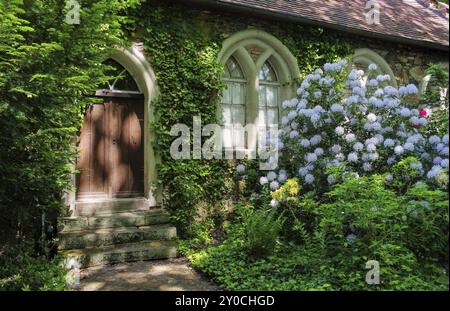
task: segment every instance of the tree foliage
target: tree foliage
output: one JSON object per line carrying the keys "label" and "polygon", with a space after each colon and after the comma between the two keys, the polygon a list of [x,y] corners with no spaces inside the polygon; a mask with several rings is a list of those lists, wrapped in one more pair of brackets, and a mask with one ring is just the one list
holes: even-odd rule
{"label": "tree foliage", "polygon": [[0,5],[0,131],[2,135],[0,141],[0,231],[0,241],[10,240],[18,237],[35,237],[40,234],[41,215],[45,212],[48,217],[56,214],[62,209],[61,195],[68,186],[69,176],[73,169],[75,151],[73,142],[85,109],[93,100],[90,96],[99,84],[107,79],[102,62],[111,52],[113,47],[123,43],[121,26],[125,20],[120,14],[124,9],[140,2],[135,0],[86,0],[78,1],[80,5],[80,24],[70,24],[66,22],[67,9],[65,0],[1,0]]}

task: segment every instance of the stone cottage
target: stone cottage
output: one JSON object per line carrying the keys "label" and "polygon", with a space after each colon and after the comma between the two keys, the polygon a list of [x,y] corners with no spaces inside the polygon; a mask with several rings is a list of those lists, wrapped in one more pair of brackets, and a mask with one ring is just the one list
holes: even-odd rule
{"label": "stone cottage", "polygon": [[[353,66],[365,68],[372,63],[377,64],[381,74],[388,75],[393,86],[416,82],[424,92],[430,78],[425,71],[429,63],[440,63],[448,68],[449,44],[448,6],[437,2],[420,0],[338,0],[206,0],[160,1],[149,1],[133,13],[136,23],[128,29],[134,45],[118,49],[108,62],[117,69],[117,78],[95,94],[104,99],[103,105],[92,105],[86,114],[85,123],[78,138],[79,156],[77,166],[80,173],[73,177],[75,191],[68,194],[67,199],[72,215],[61,220],[60,248],[65,254],[84,267],[101,263],[109,263],[176,256],[176,247],[172,241],[176,236],[176,230],[169,222],[168,214],[161,208],[161,185],[157,163],[171,162],[157,147],[161,147],[160,139],[153,126],[156,119],[155,110],[165,109],[164,121],[158,121],[160,125],[170,127],[173,120],[191,120],[194,113],[214,115],[225,124],[246,124],[251,122],[263,127],[278,123],[282,113],[280,107],[283,100],[293,98],[299,80],[314,69],[337,58],[347,57]],[[220,95],[203,91],[217,88],[211,85],[218,70],[225,87]],[[225,138],[225,147],[232,147],[237,143],[231,131]],[[181,104],[193,111],[174,119]],[[189,71],[189,58],[194,56],[195,69]],[[177,80],[182,86],[178,89],[170,85],[170,80]],[[247,145],[254,145],[256,137],[249,137]],[[179,98],[171,94],[180,91]],[[210,98],[218,98],[217,103]]]}

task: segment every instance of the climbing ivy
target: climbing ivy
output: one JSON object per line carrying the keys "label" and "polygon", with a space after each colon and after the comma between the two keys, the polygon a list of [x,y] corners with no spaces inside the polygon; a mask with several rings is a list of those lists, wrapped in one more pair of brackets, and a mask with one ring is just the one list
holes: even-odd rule
{"label": "climbing ivy", "polygon": [[178,123],[192,125],[192,116],[201,116],[203,124],[216,123],[217,102],[224,85],[219,78],[223,68],[217,61],[219,52],[226,37],[236,32],[252,27],[263,30],[275,36],[283,42],[297,58],[301,74],[304,75],[324,63],[351,54],[350,42],[335,32],[326,31],[320,28],[303,26],[296,24],[261,20],[248,17],[201,11],[182,4],[162,1],[148,0],[137,9],[130,11],[131,20],[127,27],[135,40],[143,41],[148,59],[156,73],[160,95],[154,103],[157,121],[152,125],[157,137],[155,147],[161,158],[158,170],[160,186],[164,189],[163,201],[172,213],[174,219],[178,225],[182,236],[193,235],[191,223],[197,215],[197,206],[205,202],[210,206],[220,205],[229,195],[233,188],[230,163],[226,161],[181,160],[172,161],[169,151],[173,138],[169,134],[172,126]]}
{"label": "climbing ivy", "polygon": [[98,86],[107,80],[102,62],[112,51],[115,45],[128,45],[121,26],[126,20],[120,13],[127,7],[137,4],[139,0],[78,0],[80,7],[80,23],[66,23],[66,17],[73,6],[65,6],[70,1],[60,0],[0,0],[0,131],[1,135],[0,144],[0,245],[9,240],[21,239],[38,240],[41,235],[42,215],[47,229],[56,228],[54,221],[63,210],[62,195],[64,190],[69,188],[70,174],[75,160],[74,139],[86,107],[93,101],[91,96]]}

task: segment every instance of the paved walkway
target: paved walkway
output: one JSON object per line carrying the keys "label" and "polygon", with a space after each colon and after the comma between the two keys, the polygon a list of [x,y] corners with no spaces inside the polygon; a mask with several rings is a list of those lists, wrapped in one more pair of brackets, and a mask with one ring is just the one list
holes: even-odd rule
{"label": "paved walkway", "polygon": [[82,271],[79,290],[84,291],[208,291],[219,290],[219,288],[211,283],[189,266],[185,259],[181,258],[175,259],[150,261],[89,268]]}

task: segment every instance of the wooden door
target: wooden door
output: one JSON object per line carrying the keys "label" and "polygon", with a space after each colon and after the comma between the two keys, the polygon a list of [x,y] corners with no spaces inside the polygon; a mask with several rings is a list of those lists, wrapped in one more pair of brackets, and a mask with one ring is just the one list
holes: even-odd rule
{"label": "wooden door", "polygon": [[79,173],[77,177],[77,199],[132,197],[142,196],[144,188],[144,136],[143,131],[144,111],[142,99],[109,97],[104,99],[104,103],[92,105],[86,113],[84,123],[78,138],[78,154],[77,169]]}

